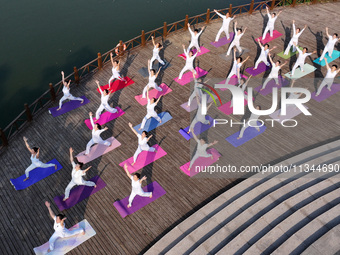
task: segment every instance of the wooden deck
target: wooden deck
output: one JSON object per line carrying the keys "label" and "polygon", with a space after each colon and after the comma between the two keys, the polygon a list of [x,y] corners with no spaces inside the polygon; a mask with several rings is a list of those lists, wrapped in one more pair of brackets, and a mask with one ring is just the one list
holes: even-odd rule
{"label": "wooden deck", "polygon": [[[172,64],[159,78],[174,90],[159,102],[158,111],[169,111],[173,117],[171,121],[153,131],[150,146],[158,142],[168,154],[145,168],[140,172],[148,177],[148,182],[157,181],[168,193],[139,211],[123,219],[113,206],[113,202],[129,195],[131,187],[130,183],[119,163],[133,155],[137,145],[136,138],[129,129],[127,123],[131,122],[135,125],[141,122],[146,110],[135,101],[134,96],[141,93],[148,80],[137,73],[140,68],[145,66],[152,53],[152,47],[149,43],[145,48],[137,48],[124,57],[122,74],[132,78],[136,83],[115,93],[111,99],[111,104],[121,107],[127,114],[107,124],[109,130],[103,133],[103,138],[114,136],[122,143],[120,147],[86,165],[92,167],[88,174],[88,179],[99,174],[106,183],[107,187],[63,213],[67,215],[66,227],[69,227],[86,218],[98,234],[70,252],[70,254],[136,254],[141,253],[177,224],[207,202],[236,183],[241,174],[207,175],[197,175],[197,178],[189,178],[178,168],[190,160],[190,144],[177,131],[189,125],[190,115],[179,106],[187,101],[190,91],[190,85],[181,86],[172,80],[178,75],[185,62],[176,55],[182,53],[181,43],[188,45],[189,32],[179,31],[168,36],[164,56]],[[33,248],[47,242],[53,231],[53,223],[50,219],[43,201],[49,200],[55,213],[57,209],[52,198],[63,193],[70,179],[71,167],[69,162],[68,149],[72,145],[76,154],[84,150],[92,134],[84,124],[89,111],[95,112],[100,101],[94,80],[98,79],[102,85],[106,84],[111,74],[111,64],[107,64],[103,70],[89,75],[78,86],[71,89],[73,96],[85,95],[92,102],[67,114],[54,118],[46,111],[35,117],[33,121],[10,142],[10,146],[0,152],[0,164],[2,171],[0,198],[0,254],[33,254]],[[312,100],[307,104],[313,116],[300,116],[296,118],[299,123],[296,128],[268,127],[265,133],[242,146],[235,148],[223,139],[238,131],[239,127],[228,128],[223,126],[209,130],[208,141],[220,140],[215,147],[222,155],[218,165],[258,165],[268,163],[273,163],[317,145],[339,138],[339,107],[340,93],[320,103]],[[295,8],[285,8],[276,24],[276,29],[285,34],[282,23],[289,28],[293,18],[298,26],[303,27],[306,23],[314,33],[320,32],[325,33],[325,26],[329,26],[330,33],[339,32],[337,18],[340,11],[340,2],[308,6],[299,6]],[[15,191],[8,180],[23,174],[30,161],[22,136],[28,137],[31,146],[41,146],[41,159],[44,163],[56,157],[64,169],[22,191]],[[211,46],[222,20],[218,20],[208,25],[201,38],[201,43],[212,52],[199,57],[196,62],[202,68],[210,72],[204,80],[212,84],[225,78],[231,66],[231,61],[225,61],[219,55],[226,52],[228,45],[218,48]],[[249,26],[240,44],[249,49],[250,60],[246,63],[246,67],[253,66],[256,53],[256,45],[253,39],[262,35],[263,17],[257,12],[252,15],[244,15],[237,18],[238,26]],[[300,45],[309,47],[310,51],[317,49],[319,53],[327,40],[314,36],[308,28],[300,38]],[[256,102],[265,108],[270,106],[271,98],[257,95]],[[279,46],[272,53],[279,53],[283,47],[284,35],[269,44]],[[227,118],[214,105],[208,113],[215,118]],[[326,69],[315,66],[319,69],[308,78],[321,77],[326,73]],[[309,79],[303,86],[308,87],[311,91],[315,91],[315,84]],[[223,103],[230,99],[228,92],[222,92]],[[248,86],[255,87],[258,80]],[[289,71],[286,65],[283,73]],[[233,116],[236,121],[242,118]],[[336,62],[339,67],[339,58]]]}

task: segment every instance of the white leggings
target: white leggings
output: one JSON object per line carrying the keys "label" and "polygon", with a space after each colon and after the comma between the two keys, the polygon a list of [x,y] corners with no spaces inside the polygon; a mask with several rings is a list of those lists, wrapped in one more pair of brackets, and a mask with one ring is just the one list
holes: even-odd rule
{"label": "white leggings", "polygon": [[[86,150],[85,155],[88,155],[90,151],[91,146],[95,144],[96,142],[92,141],[94,140],[92,138],[88,143],[86,147]],[[96,143],[100,144],[110,147],[109,146],[112,144],[108,141],[107,141],[102,140],[98,142]]]}
{"label": "white leggings", "polygon": [[268,32],[269,30],[270,34],[270,37],[274,37],[273,36],[274,27],[270,27],[266,26],[266,27],[263,34],[262,39],[263,41],[265,39]]}
{"label": "white leggings", "polygon": [[[243,129],[241,129],[239,137],[242,138],[246,129],[250,126],[247,122],[244,127],[241,128]],[[258,127],[253,127],[256,128],[259,132],[260,130],[260,128]]]}
{"label": "white leggings", "polygon": [[233,41],[230,45],[227,52],[227,56],[228,54],[229,56],[232,49],[234,46],[238,49],[239,53],[242,52],[242,48],[240,47],[240,43],[239,42],[235,42]]}
{"label": "white leggings", "polygon": [[83,101],[83,99],[79,97],[74,97],[74,96],[70,94],[66,96],[65,95],[60,99],[59,104],[59,108],[61,108],[64,101],[67,100],[74,100]]}
{"label": "white leggings", "polygon": [[[134,155],[133,156],[134,164],[136,161],[138,156],[143,150],[139,145]],[[153,147],[149,147],[147,151],[146,149],[145,151],[154,152],[155,150],[155,148]]]}
{"label": "white leggings", "polygon": [[268,67],[269,63],[267,58],[258,58],[258,60],[256,61],[254,69],[257,69],[259,64],[262,62],[264,62]]}
{"label": "white leggings", "polygon": [[84,232],[84,229],[80,228],[79,228],[71,230],[65,229],[63,233],[58,233],[56,232],[50,237],[49,242],[49,248],[51,251],[54,250],[54,245],[55,241],[59,238],[65,238],[70,237],[75,235],[79,235],[79,234]]}
{"label": "white leggings", "polygon": [[109,86],[111,86],[111,82],[116,79],[123,81],[125,81],[125,79],[121,77],[120,73],[117,73],[113,74],[109,80]]}
{"label": "white leggings", "polygon": [[302,72],[303,72],[304,63],[295,63],[293,67],[292,72],[291,71],[292,77],[294,75],[295,71],[299,66]]}
{"label": "white leggings", "polygon": [[157,114],[155,111],[153,114],[147,114],[143,119],[142,124],[141,122],[141,127],[139,128],[143,129],[146,123],[146,121],[152,117],[155,118],[159,123],[161,120],[161,119]]}
{"label": "white leggings", "polygon": [[81,184],[77,184],[71,180],[67,187],[66,187],[65,191],[65,195],[64,199],[65,199],[69,198],[70,192],[73,187],[77,185],[93,186],[97,185],[93,182],[89,181],[85,181]]}
{"label": "white leggings", "polygon": [[334,49],[330,47],[325,47],[323,52],[320,58],[320,61],[322,61],[325,56],[325,55],[328,51],[328,54],[331,58]]}
{"label": "white leggings", "polygon": [[262,88],[262,89],[266,89],[265,88],[270,80],[274,79],[276,84],[279,85],[279,81],[278,77],[276,77],[268,76],[264,82]]}
{"label": "white leggings", "polygon": [[117,109],[113,108],[108,105],[102,105],[102,103],[96,112],[96,119],[98,120],[100,117],[101,113],[104,109],[109,112],[112,113],[116,113],[117,111]]}
{"label": "white leggings", "polygon": [[218,32],[216,36],[215,41],[218,41],[222,33],[225,32],[227,39],[228,41],[229,39],[229,30],[228,28],[224,28],[223,25]]}
{"label": "white leggings", "polygon": [[36,164],[31,164],[25,171],[26,178],[30,177],[29,176],[29,172],[35,169],[36,168],[48,168],[53,166],[54,168],[55,166],[55,164],[49,163],[51,164],[47,164],[40,162]]}
{"label": "white leggings", "polygon": [[136,195],[138,195],[144,197],[150,197],[152,193],[153,192],[146,192],[142,191],[138,193],[132,192],[131,193],[129,197],[129,206],[131,206],[134,199]]}
{"label": "white leggings", "polygon": [[194,90],[190,96],[188,101],[188,105],[190,108],[191,103],[197,95],[196,93],[197,91],[200,98],[201,96],[201,90],[199,89],[194,89]]}
{"label": "white leggings", "polygon": [[196,73],[196,71],[192,65],[185,65],[183,69],[181,71],[178,78],[181,79],[183,75],[186,71],[190,71],[194,73],[195,75]]}
{"label": "white leggings", "polygon": [[191,41],[191,42],[187,50],[189,52],[193,46],[194,47],[195,47],[198,52],[200,51],[200,47],[198,43],[198,41]]}
{"label": "white leggings", "polygon": [[154,88],[159,91],[162,91],[162,88],[158,86],[154,81],[153,83],[149,83],[144,87],[142,95],[142,98],[146,98],[146,93],[148,89],[147,87],[149,87],[149,89]]}
{"label": "white leggings", "polygon": [[[189,130],[194,130],[194,126],[195,128],[196,123],[201,122],[203,124],[207,125],[211,122],[209,120],[205,119],[204,121],[202,120],[203,121],[199,120],[195,115],[195,117],[192,122],[190,126]],[[200,110],[199,108],[198,111]],[[198,112],[197,114],[199,114]]]}
{"label": "white leggings", "polygon": [[[293,43],[293,41],[290,41],[284,53],[284,55],[288,55],[289,52],[291,47],[293,46],[293,51],[291,52],[295,52],[296,51],[296,47]],[[298,44],[297,40],[296,43],[297,44]]]}
{"label": "white leggings", "polygon": [[164,61],[161,59],[159,55],[155,56],[153,56],[150,61],[150,66],[149,67],[151,70],[153,66],[153,62],[156,60],[158,60],[158,61],[161,65],[165,65]]}
{"label": "white leggings", "polygon": [[194,163],[198,158],[203,157],[207,158],[212,156],[212,154],[207,154],[209,153],[202,154],[196,153],[193,157],[190,162],[190,164],[189,168],[191,168]]}
{"label": "white leggings", "polygon": [[327,81],[325,78],[320,85],[317,91],[316,95],[318,96],[321,92],[323,88],[327,85],[328,89],[331,90],[331,87],[333,83],[333,81]]}

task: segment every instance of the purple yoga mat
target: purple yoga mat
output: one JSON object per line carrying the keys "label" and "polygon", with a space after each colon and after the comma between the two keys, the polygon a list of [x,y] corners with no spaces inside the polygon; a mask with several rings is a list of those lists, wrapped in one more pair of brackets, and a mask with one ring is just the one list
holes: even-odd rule
{"label": "purple yoga mat", "polygon": [[[181,80],[179,80],[177,76],[174,80],[181,85],[185,85],[189,83],[193,80],[193,75],[191,71],[188,71],[183,75]],[[195,69],[197,73],[196,78],[199,78],[207,74],[208,72],[198,67],[195,68]]]}
{"label": "purple yoga mat", "polygon": [[[233,75],[229,80],[228,84],[231,85],[236,85],[238,84],[238,80],[236,75]],[[248,78],[248,77],[242,74],[241,73],[241,78],[243,78],[247,80]],[[219,82],[219,84],[225,84],[226,82],[226,80],[222,80],[224,81]],[[228,89],[225,88],[220,88],[220,90],[224,91]]]}
{"label": "purple yoga mat", "polygon": [[[242,138],[238,139],[236,138],[239,136],[240,132],[235,133],[225,139],[235,147],[237,147],[247,142],[252,139],[261,134],[266,130],[266,126],[264,124],[261,128],[260,126],[260,132],[254,127],[248,127],[245,131]],[[258,126],[262,123],[258,122],[257,124]],[[254,125],[252,121],[251,123],[253,125]]]}
{"label": "purple yoga mat", "polygon": [[128,215],[129,215],[139,210],[167,193],[166,192],[156,181],[142,188],[146,192],[152,192],[152,198],[146,197],[142,197],[137,195],[134,199],[130,208],[127,208],[129,196],[124,198],[121,200],[116,201],[113,203],[114,207],[118,210],[119,214],[124,218]]}
{"label": "purple yoga mat", "polygon": [[[194,129],[195,134],[196,136],[204,132],[210,128],[211,127],[212,127],[214,119],[208,115],[205,117],[210,121],[210,125],[206,124],[208,125],[203,124],[200,122],[196,123]],[[189,138],[193,138],[192,134],[190,133],[191,134],[186,133],[189,131],[190,126],[189,126],[184,129],[180,129],[179,132],[187,141],[191,139]]]}
{"label": "purple yoga mat", "polygon": [[220,41],[215,42],[211,42],[210,44],[217,48],[225,45],[229,43],[233,40],[234,36],[234,34],[235,33],[231,32],[229,34],[229,39],[228,41],[227,37],[223,37],[218,40]]}
{"label": "purple yoga mat", "polygon": [[281,36],[282,36],[282,34],[276,30],[274,30],[273,33],[273,37],[270,37],[270,33],[268,32],[265,39],[263,40],[262,41],[262,36],[256,39],[256,43],[258,40],[259,39],[260,39],[262,44],[265,44]]}
{"label": "purple yoga mat", "polygon": [[[158,87],[162,88],[162,91],[157,91],[159,90],[153,89],[149,90],[149,99],[154,98],[158,99],[161,95],[163,96],[171,92],[172,90],[164,83],[163,83]],[[147,98],[142,99],[142,95],[139,95],[135,96],[136,101],[140,104],[144,106],[145,105],[147,105]]]}
{"label": "purple yoga mat", "polygon": [[[286,115],[282,115],[282,116],[279,115],[280,111],[280,110],[275,111],[275,112],[270,115],[269,116],[273,119],[274,119],[279,122],[283,122],[281,121],[288,119],[292,119],[297,116],[301,114],[302,113],[297,107],[293,105],[289,105],[288,107],[287,105],[287,110]],[[305,105],[306,109],[308,109],[307,105],[306,107]]]}
{"label": "purple yoga mat", "polygon": [[84,96],[79,97],[85,100],[84,101],[82,104],[81,101],[75,100],[64,102],[60,110],[58,111],[56,110],[60,107],[59,106],[51,108],[49,108],[49,112],[51,113],[53,117],[56,117],[68,112],[69,112],[82,106],[89,103],[91,101]]}
{"label": "purple yoga mat", "polygon": [[58,196],[54,198],[55,204],[59,207],[57,208],[61,211],[68,209],[87,198],[93,194],[97,192],[106,186],[106,183],[98,176],[95,177],[91,178],[89,181],[95,182],[97,186],[96,188],[83,185],[76,186],[76,187],[71,190],[69,198],[65,201],[63,201],[64,197],[64,195]]}
{"label": "purple yoga mat", "polygon": [[265,96],[271,93],[272,93],[272,88],[275,87],[279,88],[284,87],[288,85],[289,85],[289,81],[284,78],[281,76],[279,76],[279,85],[276,85],[275,80],[273,79],[269,81],[264,90],[261,90],[262,86],[262,85],[255,88],[254,90],[260,93],[260,94]]}
{"label": "purple yoga mat", "polygon": [[320,102],[326,99],[340,91],[340,84],[333,84],[331,87],[331,91],[328,90],[327,86],[324,87],[319,95],[320,96],[315,96],[316,92],[313,92],[311,96],[311,98],[318,102]]}
{"label": "purple yoga mat", "polygon": [[245,70],[245,71],[249,73],[250,75],[255,76],[262,73],[268,71],[266,70],[270,69],[270,66],[268,66],[263,62],[261,62],[258,66],[258,68],[254,70],[254,67],[250,67]]}
{"label": "purple yoga mat", "polygon": [[[96,118],[93,118],[93,120],[95,123],[95,124],[97,123],[101,125],[103,125],[111,121],[112,120],[117,118],[121,116],[126,113],[123,110],[118,107],[115,108],[118,110],[116,113],[111,113],[107,111],[101,114],[99,119],[96,123]],[[87,119],[84,121],[88,128],[91,130],[93,129],[91,124],[90,119]]]}
{"label": "purple yoga mat", "polygon": [[[211,51],[206,48],[202,46],[201,48],[200,46],[201,52],[198,53],[196,57],[200,56],[206,53],[207,53]],[[177,56],[180,57],[184,57],[182,58],[186,59],[186,57],[184,53],[181,54]],[[196,54],[197,50],[195,48],[192,50],[193,54]]]}

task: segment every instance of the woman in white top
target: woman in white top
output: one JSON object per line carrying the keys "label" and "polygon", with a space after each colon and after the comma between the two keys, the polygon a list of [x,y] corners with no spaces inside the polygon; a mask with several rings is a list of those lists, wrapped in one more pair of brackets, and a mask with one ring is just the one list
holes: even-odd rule
{"label": "woman in white top", "polygon": [[249,59],[249,56],[243,61],[242,57],[240,57],[236,58],[236,48],[234,48],[234,59],[232,68],[226,80],[225,84],[229,84],[229,82],[230,78],[234,75],[236,75],[238,80],[238,83],[240,83],[241,76],[240,69],[243,64]]}
{"label": "woman in white top", "polygon": [[129,173],[127,164],[124,164],[124,169],[127,175],[131,180],[132,191],[129,197],[129,203],[127,206],[129,209],[132,205],[132,203],[136,195],[140,195],[139,196],[152,198],[152,192],[144,192],[141,186],[143,181],[147,179],[147,178],[145,175],[144,177],[140,179],[140,175],[139,173],[135,173],[132,175]]}
{"label": "woman in white top", "polygon": [[308,48],[304,47],[302,51],[298,48],[297,44],[294,41],[294,45],[299,53],[297,60],[292,69],[291,73],[291,77],[294,76],[295,70],[298,68],[296,67],[300,67],[301,71],[304,72],[303,68],[305,63],[305,59],[309,56],[316,53],[318,51],[311,52],[313,53],[308,53]]}
{"label": "woman in white top", "polygon": [[[249,124],[251,121],[253,126],[257,125],[257,121],[260,116],[261,115],[257,115],[253,113],[252,113],[248,121],[242,128],[238,137],[236,138],[239,139],[243,138],[243,137],[245,130],[251,125]],[[261,106],[257,105],[259,106],[256,106],[256,108],[257,110],[261,110]],[[260,132],[260,128],[258,127],[254,127],[256,128],[258,132]]]}
{"label": "woman in white top", "polygon": [[192,53],[194,52],[185,50],[185,46],[183,43],[183,48],[186,59],[185,58],[186,62],[185,65],[181,71],[178,78],[180,80],[185,72],[188,71],[190,71],[194,74],[192,75],[196,75],[196,72],[194,68],[194,61],[198,53],[197,51],[196,54],[194,54]]}
{"label": "woman in white top", "polygon": [[[200,101],[200,98],[197,92],[196,99],[198,107],[196,114],[191,123],[189,129],[187,133],[189,134],[191,131],[192,129],[193,131],[196,124],[196,123],[200,122],[205,125],[209,125],[211,124],[209,119],[206,119],[206,117],[203,113],[202,115],[202,105]],[[208,111],[211,106],[213,102],[212,102],[208,105],[207,110]]]}
{"label": "woman in white top", "polygon": [[201,51],[198,40],[199,40],[199,38],[203,31],[205,27],[202,27],[200,33],[197,28],[193,31],[191,30],[189,22],[187,25],[190,33],[191,35],[191,41],[189,46],[187,50],[189,52],[193,46],[194,47],[195,47],[198,52],[202,52]]}
{"label": "woman in white top", "polygon": [[82,162],[78,162],[76,165],[73,159],[73,149],[71,148],[69,149],[70,153],[70,160],[73,168],[71,174],[72,178],[65,190],[65,195],[63,201],[66,201],[69,197],[70,192],[73,187],[77,185],[94,186],[94,188],[96,188],[96,184],[93,182],[89,181],[85,181],[82,177],[83,176],[85,176],[87,171],[91,168],[91,166],[84,170],[81,170],[83,164]]}
{"label": "woman in white top", "polygon": [[103,92],[99,84],[99,82],[100,81],[96,80],[97,85],[100,93],[101,93],[101,103],[99,107],[96,112],[96,122],[99,119],[101,114],[104,109],[109,112],[112,113],[116,113],[117,111],[117,109],[113,108],[109,105],[108,101],[112,92],[107,89],[106,88]]}
{"label": "woman in white top", "polygon": [[268,66],[271,64],[268,61],[268,56],[269,52],[278,47],[275,46],[271,49],[269,49],[269,44],[265,43],[267,44],[262,45],[262,44],[259,38],[258,40],[258,43],[261,49],[261,51],[260,55],[255,64],[255,68],[254,66],[253,70],[256,70],[261,62],[263,62]]}
{"label": "woman in white top", "polygon": [[71,230],[69,230],[65,228],[65,224],[64,222],[67,218],[62,214],[55,215],[51,209],[50,204],[47,200],[45,204],[49,212],[50,217],[54,220],[54,230],[55,230],[54,234],[50,237],[49,242],[49,248],[47,252],[50,252],[54,250],[54,245],[55,241],[59,238],[65,238],[73,236],[83,234],[81,235],[85,235],[85,231],[83,228],[79,228]]}
{"label": "woman in white top", "polygon": [[297,50],[296,45],[298,45],[298,40],[300,36],[303,32],[307,26],[307,24],[301,31],[300,28],[295,29],[295,20],[293,20],[293,36],[290,41],[284,53],[284,55],[288,55],[289,52],[291,47],[293,46],[293,52],[295,52]]}
{"label": "woman in white top", "polygon": [[[159,91],[162,91],[162,88],[157,85],[155,81],[157,78],[161,69],[160,67],[159,70],[157,72],[153,69],[150,69],[148,70],[149,74],[149,80],[148,84],[144,87],[142,95],[142,98],[146,98],[146,93],[148,89],[154,88]],[[148,66],[150,66],[150,60],[148,60]]]}
{"label": "woman in white top", "polygon": [[147,113],[145,117],[144,117],[140,127],[139,130],[143,129],[146,123],[146,121],[152,117],[156,119],[159,123],[162,123],[162,121],[160,117],[157,114],[154,108],[158,103],[162,96],[162,94],[155,102],[155,98],[150,99],[148,91],[147,92]]}
{"label": "woman in white top", "polygon": [[110,56],[110,57],[112,65],[112,75],[109,80],[108,85],[109,83],[109,87],[111,90],[111,84],[113,80],[117,79],[125,82],[126,84],[127,82],[127,80],[125,78],[121,77],[120,72],[120,62],[117,60],[114,61],[113,58],[113,54],[111,51]]}
{"label": "woman in white top", "polygon": [[239,53],[243,52],[242,51],[242,49],[240,45],[240,40],[241,38],[244,34],[247,29],[247,27],[245,28],[243,32],[242,33],[242,29],[238,29],[236,28],[237,22],[237,20],[234,24],[234,34],[235,32],[234,38],[228,49],[226,56],[229,56],[231,51],[234,46],[238,49]]}
{"label": "woman in white top", "polygon": [[154,61],[157,60],[161,65],[165,65],[164,61],[160,58],[159,53],[162,48],[163,50],[163,46],[159,43],[156,44],[153,36],[151,36],[154,47],[153,50],[153,55],[149,64],[149,69],[153,69],[152,66]]}
{"label": "woman in white top", "polygon": [[199,83],[196,78],[194,74],[194,89],[192,93],[189,98],[188,102],[187,107],[190,107],[192,101],[197,95],[197,93],[200,98],[202,94],[201,88],[203,87],[202,83]]}
{"label": "woman in white top", "polygon": [[327,43],[319,60],[320,63],[323,59],[326,53],[328,52],[329,57],[332,58],[332,54],[334,49],[335,44],[340,40],[337,33],[334,33],[331,37],[328,31],[328,27],[326,27],[326,33],[328,38],[328,42]]}
{"label": "woman in white top", "polygon": [[[248,83],[252,77],[252,76],[251,74],[247,80],[245,78],[241,78],[241,80],[238,86],[237,87],[242,89],[242,90],[246,97],[247,99],[246,93],[245,95],[245,90],[248,84]],[[234,107],[233,106],[233,100],[231,100],[230,108]]]}
{"label": "woman in white top", "polygon": [[327,70],[327,73],[325,77],[319,87],[315,96],[319,96],[319,95],[324,87],[327,85],[329,91],[331,91],[331,87],[333,83],[335,77],[340,71],[340,67],[337,71],[337,65],[332,65],[331,69],[328,63],[326,58],[325,57],[326,66]]}
{"label": "woman in white top", "polygon": [[40,148],[35,147],[31,148],[28,143],[27,140],[29,140],[25,137],[23,137],[26,147],[31,154],[31,164],[25,171],[26,178],[23,180],[25,181],[29,179],[29,172],[39,167],[40,168],[46,168],[53,167],[54,165],[55,169],[57,169],[57,165],[55,164],[49,163],[51,164],[46,164],[40,161],[39,158],[40,152]]}
{"label": "woman in white top", "polygon": [[76,100],[81,101],[81,105],[84,101],[83,99],[79,97],[75,97],[71,94],[70,93],[70,84],[71,80],[70,79],[68,83],[66,83],[64,77],[64,73],[63,71],[61,72],[62,76],[62,81],[63,87],[62,91],[63,93],[63,97],[60,99],[59,104],[59,108],[56,110],[59,111],[61,109],[63,101],[68,100]]}
{"label": "woman in white top", "polygon": [[261,90],[264,90],[270,80],[274,79],[276,84],[279,85],[279,81],[278,77],[279,75],[279,71],[283,66],[287,64],[287,61],[285,61],[285,63],[281,65],[280,66],[281,62],[282,61],[278,60],[274,63],[271,57],[271,55],[270,53],[268,54],[271,65],[272,65],[270,74],[269,75],[266,79],[262,86]]}
{"label": "woman in white top", "polygon": [[199,140],[193,131],[194,130],[191,130],[194,138],[197,143],[197,148],[195,154],[191,160],[190,163],[190,165],[188,169],[189,172],[191,168],[195,161],[200,157],[204,157],[206,158],[211,157],[212,160],[213,156],[213,155],[207,153],[207,149],[212,146],[218,143],[219,142],[215,140],[213,143],[207,144],[204,139],[201,139]]}
{"label": "woman in white top", "polygon": [[222,33],[225,32],[227,39],[228,41],[229,39],[229,29],[230,21],[234,19],[236,16],[235,14],[233,18],[231,18],[229,12],[227,12],[225,16],[220,14],[215,8],[214,12],[223,19],[223,22],[221,27],[216,36],[215,41],[216,42],[218,41]]}
{"label": "woman in white top", "polygon": [[89,114],[89,115],[92,127],[92,138],[88,143],[86,147],[86,150],[85,155],[88,155],[90,151],[91,146],[98,143],[98,144],[102,144],[109,147],[112,144],[108,141],[104,141],[100,136],[101,133],[109,129],[106,126],[103,130],[101,126],[101,125],[97,123],[95,124],[93,120],[93,115],[91,111]]}
{"label": "woman in white top", "polygon": [[157,152],[155,148],[148,145],[148,141],[151,139],[152,135],[148,137],[146,136],[148,135],[146,131],[143,131],[142,134],[138,134],[136,130],[134,129],[132,124],[130,123],[129,122],[129,126],[136,136],[137,136],[138,140],[138,147],[133,157],[133,162],[131,165],[133,166],[136,162],[138,156],[142,151]]}
{"label": "woman in white top", "polygon": [[265,40],[266,36],[269,30],[270,34],[270,37],[273,37],[274,25],[276,20],[282,11],[280,11],[276,16],[276,13],[274,13],[270,14],[268,7],[267,5],[266,8],[268,19],[268,21],[266,27],[262,36],[262,40]]}

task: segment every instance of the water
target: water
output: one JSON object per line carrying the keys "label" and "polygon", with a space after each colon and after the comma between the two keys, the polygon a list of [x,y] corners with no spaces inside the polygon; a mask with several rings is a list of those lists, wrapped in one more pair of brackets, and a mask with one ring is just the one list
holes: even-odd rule
{"label": "water", "polygon": [[126,41],[140,34],[142,30],[149,31],[162,26],[164,21],[171,23],[185,18],[186,14],[193,16],[206,12],[206,8],[219,9],[229,7],[230,2],[234,5],[240,5],[251,2],[248,0],[231,0],[227,1],[217,0],[88,0],[65,0],[53,1],[39,0],[31,1],[17,0],[15,1],[1,1],[0,18],[0,28],[1,34],[0,47],[1,51],[0,66],[0,91],[1,95],[0,106],[1,112],[0,127],[5,128],[23,109],[24,102],[30,104],[47,90],[50,82],[55,83],[61,80],[60,70],[64,70],[66,76],[73,71],[73,66],[80,67],[97,57],[98,52],[104,53],[111,49],[121,40]]}

